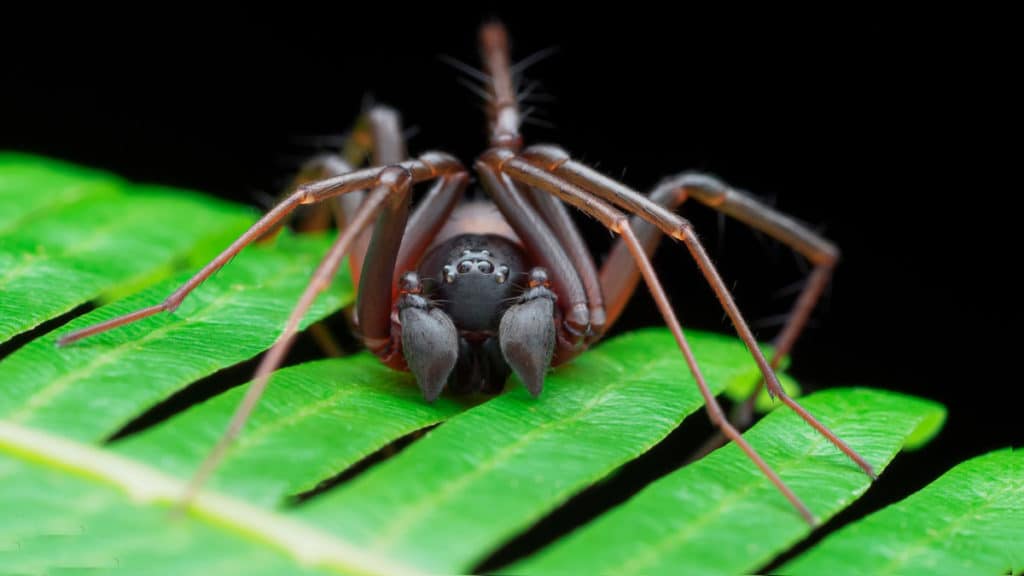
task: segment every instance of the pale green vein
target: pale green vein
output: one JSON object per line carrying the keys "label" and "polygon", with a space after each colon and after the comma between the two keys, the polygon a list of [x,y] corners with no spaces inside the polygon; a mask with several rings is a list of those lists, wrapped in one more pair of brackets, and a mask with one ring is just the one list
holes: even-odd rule
{"label": "pale green vein", "polygon": [[926,574],[930,575],[993,574],[1018,573],[1024,566],[1024,451],[1008,448],[980,455],[959,464],[922,489],[904,499],[833,532],[805,553],[783,566],[784,572],[795,574]]}
{"label": "pale green vein", "polygon": [[279,418],[273,419],[262,425],[250,434],[243,435],[236,441],[234,451],[242,450],[249,446],[258,444],[266,438],[275,433],[293,426],[323,411],[332,405],[336,405],[345,398],[355,395],[359,391],[353,387],[342,387],[329,397],[308,403],[296,410],[286,413]]}
{"label": "pale green vein", "polygon": [[[738,486],[724,499],[717,500],[717,506],[709,509],[684,525],[656,541],[647,545],[647,549],[642,554],[635,556],[618,566],[613,565],[608,569],[608,573],[621,574],[642,574],[663,557],[664,553],[687,541],[694,535],[721,518],[738,503],[749,497],[751,493],[764,486],[765,478],[758,476],[749,476],[748,481]],[[811,454],[819,452],[821,448],[832,444],[821,436],[816,436],[814,442],[805,446],[803,451],[793,453],[784,461],[775,460],[771,462],[772,468],[782,477],[786,476],[788,471],[794,467],[805,463]],[[850,422],[861,417],[853,414],[830,420],[829,427],[837,429],[842,429]]]}
{"label": "pale green vein", "polygon": [[242,290],[236,287],[230,287],[227,291],[217,297],[188,317],[155,328],[139,339],[130,340],[109,349],[105,354],[97,356],[90,361],[52,381],[29,396],[22,407],[9,414],[7,418],[12,422],[20,423],[32,417],[36,411],[46,406],[55,398],[59,396],[75,383],[89,376],[100,368],[114,363],[131,353],[136,352],[150,342],[164,338],[167,333],[204,320],[206,315],[219,311],[222,306],[234,298],[234,293]]}
{"label": "pale green vein", "polygon": [[32,271],[35,266],[41,261],[50,261],[70,258],[80,254],[86,254],[101,242],[108,241],[111,236],[132,227],[126,224],[132,222],[131,214],[126,214],[125,219],[110,222],[105,225],[94,228],[90,227],[90,234],[82,240],[77,240],[73,246],[64,246],[59,250],[24,255],[24,260],[17,265],[7,270],[0,278],[0,289],[15,280]]}
{"label": "pale green vein", "polygon": [[[504,395],[455,417],[400,454],[333,493],[315,499],[297,513],[369,546],[438,572],[462,572],[575,493],[655,445],[703,403],[672,336],[666,329],[635,332],[613,339],[549,374],[542,396],[532,399],[517,381]],[[695,348],[714,390],[720,390],[729,378],[748,368],[749,356],[739,340],[694,333]]]}
{"label": "pale green vein", "polygon": [[904,544],[900,553],[894,557],[885,565],[879,568],[875,573],[879,575],[892,574],[905,574],[913,566],[912,559],[924,556],[931,552],[935,545],[947,541],[952,536],[960,532],[964,526],[975,522],[997,507],[996,503],[1008,496],[1021,494],[1023,486],[1009,486],[988,495],[989,501],[973,508],[970,514],[962,515],[938,529],[927,530],[918,538]]}
{"label": "pale green vein", "polygon": [[[160,314],[61,348],[55,346],[56,339],[67,332],[159,302],[192,274],[185,272],[119,302],[101,308],[21,348],[0,362],[0,413],[13,421],[99,438],[116,430],[127,419],[142,413],[151,403],[203,376],[258,354],[274,341],[330,237],[325,235],[309,238],[284,236],[272,245],[252,247],[189,295],[175,314]],[[302,322],[301,327],[344,306],[352,298],[351,282],[341,273],[328,291],[320,296]]]}
{"label": "pale green vein", "polygon": [[[345,573],[370,574],[417,574],[419,570],[367,552],[338,538],[286,517],[262,510],[220,494],[203,491],[189,508],[189,516],[223,530],[233,531],[240,536],[252,536],[289,555],[300,565],[326,567]],[[99,483],[112,485],[123,491],[133,503],[167,506],[177,502],[185,490],[185,483],[140,464],[105,451],[9,423],[0,421],[0,449],[21,459],[84,477]]]}
{"label": "pale green vein", "polygon": [[[404,512],[394,520],[394,522],[375,537],[370,546],[375,550],[386,550],[392,547],[398,539],[406,533],[428,513],[460,492],[474,481],[495,469],[528,446],[538,437],[554,430],[568,426],[582,419],[607,401],[609,391],[623,386],[623,382],[612,381],[602,387],[601,392],[582,406],[580,410],[568,418],[547,421],[477,465],[471,473],[463,475],[455,481],[446,484],[441,492],[432,493],[404,508]],[[646,364],[645,369],[660,363],[656,360]]]}
{"label": "pale green vein", "polygon": [[[429,404],[423,401],[411,375],[386,368],[375,356],[366,352],[353,356],[309,362],[275,371],[265,394],[220,469],[210,479],[211,488],[269,506],[280,505],[284,497],[305,492],[404,435],[443,420],[467,408],[464,399],[443,398]],[[223,433],[224,426],[244,395],[246,386],[239,386],[151,429],[116,442],[115,451],[144,461],[166,472],[181,476],[190,474]]]}
{"label": "pale green vein", "polygon": [[21,225],[43,215],[54,208],[84,201],[91,201],[96,197],[116,192],[124,184],[119,178],[99,171],[37,156],[10,152],[0,152],[0,232],[1,239]]}
{"label": "pale green vein", "polygon": [[[735,445],[730,444],[694,463],[661,478],[618,507],[529,558],[508,568],[516,574],[550,573],[570,570],[616,574],[655,574],[688,571],[710,574],[750,573],[808,533],[810,529],[785,498]],[[860,496],[872,483],[855,464],[790,410],[774,410],[744,436],[819,519],[826,519]],[[909,437],[925,438],[916,432],[923,427],[935,432],[945,413],[941,406],[925,400],[884,391],[856,388],[827,390],[805,398],[804,406],[859,452],[881,473]]]}

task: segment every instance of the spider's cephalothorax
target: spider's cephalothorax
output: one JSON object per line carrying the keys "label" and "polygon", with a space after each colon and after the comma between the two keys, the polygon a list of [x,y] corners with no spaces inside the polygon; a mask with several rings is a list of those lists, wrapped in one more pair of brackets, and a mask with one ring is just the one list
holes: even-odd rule
{"label": "spider's cephalothorax", "polygon": [[[413,372],[426,400],[435,400],[444,390],[493,392],[501,389],[508,375],[514,371],[534,396],[540,395],[547,368],[569,361],[597,340],[616,322],[641,278],[648,287],[702,395],[711,419],[728,439],[736,442],[810,523],[814,517],[727,420],[704,379],[695,356],[649,259],[663,235],[683,243],[752,355],[768,389],[874,478],[871,466],[784,392],[773,370],[791,349],[830,278],[839,253],[835,246],[804,225],[713,178],[687,173],[667,179],[645,196],[577,161],[557,146],[523,146],[514,77],[505,28],[495,22],[482,27],[480,39],[484,71],[468,69],[487,95],[489,146],[471,166],[489,202],[462,203],[470,171],[451,155],[430,151],[408,160],[397,113],[381,106],[370,110],[343,154],[317,157],[305,168],[292,193],[163,302],[63,336],[61,345],[178,307],[186,296],[250,243],[269,233],[300,206],[338,201],[335,213],[341,232],[293,310],[278,341],[262,359],[251,386],[224,435],[193,480],[187,500],[213,469],[256,405],[272,371],[280,365],[313,301],[331,282],[346,254],[359,287],[354,319],[363,344],[389,366]],[[816,266],[778,337],[769,363],[691,226],[674,211],[689,198],[746,223],[797,250]],[[598,270],[566,208],[572,205],[620,237]],[[430,180],[436,183],[410,216],[412,186]],[[350,165],[371,156],[373,166],[355,170]]]}
{"label": "spider's cephalothorax", "polygon": [[417,274],[406,273],[402,279],[397,307],[402,328],[403,353],[408,366],[414,372],[426,399],[433,400],[441,391],[497,393],[501,390],[513,369],[534,395],[540,394],[544,372],[550,364],[555,342],[555,297],[542,267],[526,272],[523,248],[518,242],[503,235],[466,233],[453,236],[434,245],[419,262]]}

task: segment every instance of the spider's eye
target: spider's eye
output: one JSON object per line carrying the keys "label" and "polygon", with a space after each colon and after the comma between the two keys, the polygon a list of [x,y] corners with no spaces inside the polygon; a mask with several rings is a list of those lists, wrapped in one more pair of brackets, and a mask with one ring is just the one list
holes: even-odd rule
{"label": "spider's eye", "polygon": [[498,269],[496,276],[496,281],[500,284],[505,282],[508,276],[509,272],[509,267],[502,265]]}
{"label": "spider's eye", "polygon": [[477,269],[481,272],[485,274],[490,274],[493,270],[493,264],[488,261],[480,261],[477,265]]}
{"label": "spider's eye", "polygon": [[473,262],[469,260],[462,260],[458,265],[458,273],[467,273],[473,269]]}
{"label": "spider's eye", "polygon": [[448,265],[444,265],[443,271],[444,279],[446,283],[451,283],[454,281],[455,273],[455,267]]}

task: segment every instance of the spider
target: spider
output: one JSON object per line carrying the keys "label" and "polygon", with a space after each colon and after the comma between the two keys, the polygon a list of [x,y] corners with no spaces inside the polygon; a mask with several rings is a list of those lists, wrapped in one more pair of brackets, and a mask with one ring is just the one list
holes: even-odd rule
{"label": "spider", "polygon": [[[249,244],[269,234],[300,207],[332,200],[340,232],[298,301],[278,339],[261,360],[253,380],[225,432],[194,475],[183,500],[187,502],[212,473],[254,409],[269,380],[294,341],[300,321],[347,256],[359,291],[352,321],[364,345],[391,368],[412,372],[426,401],[433,401],[444,391],[497,393],[513,371],[535,397],[541,394],[546,370],[570,361],[601,338],[617,320],[641,279],[645,282],[703,396],[710,419],[724,436],[738,445],[812,526],[817,523],[810,511],[742,437],[710,391],[649,259],[665,234],[684,244],[759,367],[767,391],[797,412],[875,480],[871,465],[784,392],[774,371],[795,342],[831,276],[839,252],[834,245],[800,223],[712,177],[689,172],[668,178],[645,196],[579,162],[552,144],[524,147],[506,29],[494,21],[481,26],[479,40],[484,73],[475,72],[486,85],[489,146],[471,165],[488,201],[465,201],[462,196],[469,182],[469,170],[449,154],[431,151],[408,160],[397,113],[383,106],[366,113],[361,146],[372,150],[373,168],[353,169],[350,162],[358,153],[319,156],[308,162],[288,196],[161,303],[64,335],[60,346],[158,313],[174,311],[188,294]],[[776,343],[773,357],[768,361],[690,224],[674,210],[691,198],[772,236],[808,258],[815,266]],[[599,271],[566,208],[567,204],[594,218],[619,237]],[[410,215],[412,186],[433,181],[433,187]]]}

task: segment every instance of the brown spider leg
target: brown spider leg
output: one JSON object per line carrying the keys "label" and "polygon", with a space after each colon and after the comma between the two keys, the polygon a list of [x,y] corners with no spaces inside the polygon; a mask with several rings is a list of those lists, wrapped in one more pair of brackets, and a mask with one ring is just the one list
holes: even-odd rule
{"label": "brown spider leg", "polygon": [[[358,272],[353,279],[358,285],[355,322],[364,342],[374,353],[381,353],[383,345],[391,348],[391,312],[394,302],[393,281],[396,261],[408,220],[411,197],[411,187],[399,193],[394,194],[378,217],[365,252],[360,258]],[[406,153],[397,112],[386,108],[375,108],[369,116],[374,127],[374,161],[400,161]]]}
{"label": "brown spider leg", "polygon": [[581,235],[563,203],[554,196],[524,186],[519,188],[525,194],[556,236],[559,243],[566,251],[571,261],[576,263],[574,268],[580,277],[583,284],[589,306],[590,330],[587,339],[589,343],[598,340],[611,323],[606,314],[603,288],[595,264]]}
{"label": "brown spider leg", "polygon": [[[383,166],[398,163],[408,158],[402,132],[400,115],[394,109],[379,105],[373,107],[362,116],[357,123],[357,130],[346,144],[346,153],[355,156],[361,154],[363,158],[369,157],[373,166]],[[349,253],[348,264],[353,284],[359,286],[364,263],[373,233],[373,228],[366,228],[355,240]],[[349,222],[364,200],[366,191],[358,191],[338,197],[335,204],[340,212],[337,219],[339,229]]]}
{"label": "brown spider leg", "polygon": [[[279,200],[285,198],[299,187],[308,183],[345,174],[362,165],[371,154],[376,140],[370,118],[371,114],[363,113],[358,117],[352,130],[340,152],[320,154],[312,157],[302,165]],[[337,198],[335,202],[324,203],[309,207],[300,218],[297,228],[300,232],[313,232],[327,229],[332,214],[339,230],[343,227],[346,217],[350,218],[361,203],[365,195],[365,191],[354,191]],[[284,222],[279,222],[258,241],[264,241],[276,235]],[[402,157],[391,161],[374,163],[380,165],[393,163],[406,159]],[[351,252],[358,252],[360,244],[358,238]]]}
{"label": "brown spider leg", "polygon": [[463,172],[443,176],[427,195],[407,225],[409,197],[396,194],[378,219],[366,259],[359,287],[359,299],[357,303],[357,324],[361,339],[368,349],[394,368],[402,368],[401,337],[393,321],[393,312],[399,291],[399,280],[420,258],[461,196],[468,181],[468,175]]}
{"label": "brown spider leg", "polygon": [[798,511],[809,524],[816,525],[816,521],[808,508],[728,421],[716,399],[708,387],[676,316],[641,244],[631,228],[629,220],[624,214],[604,201],[544,170],[516,157],[511,152],[500,150],[490,150],[481,161],[495,170],[507,174],[516,181],[539,189],[557,196],[598,220],[611,231],[619,235],[628,246],[642,275],[679,347],[704,399],[706,409],[712,422],[733,440]]}
{"label": "brown spider leg", "polygon": [[487,111],[491,146],[516,151],[522,147],[522,138],[518,131],[521,121],[511,71],[508,36],[505,28],[501,23],[493,22],[483,26],[480,31],[480,47],[481,57],[489,78],[491,96],[488,100]]}
{"label": "brown spider leg", "polygon": [[254,409],[267,386],[270,374],[280,365],[291,346],[298,331],[298,325],[320,293],[330,286],[342,259],[351,246],[354,240],[383,208],[389,197],[407,195],[412,183],[412,176],[408,171],[392,165],[383,169],[373,184],[377,187],[368,196],[349,224],[341,233],[319,265],[291,313],[278,339],[261,360],[252,381],[223,434],[191,479],[181,500],[181,506],[187,505],[223,459],[227,449],[240,432]]}
{"label": "brown spider leg", "polygon": [[[162,312],[173,312],[188,294],[233,258],[246,246],[263,235],[298,206],[315,203],[338,195],[375,186],[386,167],[374,167],[360,170],[301,187],[266,214],[230,245],[161,303],[134,311],[110,320],[69,333],[58,340],[58,346],[63,346],[80,340]],[[455,158],[443,153],[431,152],[423,155],[419,159],[402,162],[396,166],[412,173],[414,183],[465,170]]]}
{"label": "brown spider leg", "polygon": [[776,338],[774,344],[775,350],[770,363],[773,369],[777,369],[781,361],[789,352],[803,330],[810,315],[828,284],[839,257],[839,250],[835,245],[800,222],[760,202],[748,193],[730,187],[716,178],[696,173],[685,173],[672,178],[660,185],[684,190],[686,195],[751,227],[764,233],[788,246],[808,259],[814,266],[806,284],[797,299],[782,330]]}
{"label": "brown spider leg", "polygon": [[449,179],[431,189],[421,200],[409,219],[396,262],[393,286],[397,297],[398,281],[403,273],[413,270],[443,227],[462,196],[468,180],[468,175],[463,174]]}
{"label": "brown spider leg", "polygon": [[[750,194],[730,187],[714,177],[693,173],[685,173],[665,180],[661,186],[672,187],[710,207],[767,234],[807,258],[814,267],[804,287],[792,307],[783,328],[774,340],[770,366],[776,370],[795,344],[831,278],[833,270],[839,258],[839,249],[832,243],[800,222],[761,203]],[[735,406],[729,419],[740,429],[745,429],[753,419],[755,401],[765,381],[760,378],[755,388],[745,401]],[[696,451],[694,458],[698,458],[723,444],[725,439],[717,435]]]}
{"label": "brown spider leg", "polygon": [[558,307],[562,312],[563,320],[558,326],[557,349],[554,365],[561,364],[578,355],[583,349],[582,343],[589,327],[589,307],[585,290],[575,266],[547,224],[519,192],[516,185],[508,175],[497,172],[489,163],[477,162],[475,166],[482,186],[494,202],[506,220],[519,237],[532,261],[545,268],[550,277],[550,284],[558,298]]}
{"label": "brown spider leg", "polygon": [[[641,278],[640,271],[626,242],[620,239],[613,246],[600,271],[600,283],[603,293],[607,296],[606,305],[607,322],[606,326],[610,329],[621,315]],[[660,229],[638,216],[633,216],[630,220],[630,224],[647,257],[652,257],[664,236]],[[658,186],[648,195],[651,201],[675,211],[686,200],[686,193],[677,188],[670,186]]]}
{"label": "brown spider leg", "polygon": [[531,179],[536,179],[538,171],[556,176],[554,181],[580,187],[605,200],[618,205],[654,224],[671,237],[684,242],[733,324],[738,334],[752,354],[770,391],[858,465],[872,479],[878,478],[871,466],[861,456],[821,423],[783,390],[729,292],[688,221],[661,206],[650,201],[642,195],[580,163],[571,160],[565,152],[556,147],[534,147],[521,158],[509,158],[504,161],[504,171],[524,174]]}
{"label": "brown spider leg", "polygon": [[[302,185],[351,172],[353,168],[341,155],[331,153],[314,156],[304,163],[286,190],[290,194]],[[335,198],[336,202],[318,204],[305,214],[298,218],[297,230],[302,233],[309,233],[323,231],[329,227],[332,215],[340,230],[344,224],[344,215],[339,210],[338,203],[343,200],[363,192],[358,191]],[[308,331],[316,344],[327,357],[339,357],[343,354],[342,349],[325,325],[320,321],[309,326]],[[256,242],[264,242],[276,236],[284,225],[286,218],[275,224],[272,229]]]}
{"label": "brown spider leg", "polygon": [[[296,189],[305,184],[351,172],[353,167],[336,153],[326,153],[314,156],[305,161],[286,188],[284,194],[278,199],[283,199],[293,194]],[[268,242],[275,238],[290,219],[295,218],[299,221],[295,228],[301,232],[314,232],[326,229],[330,222],[331,210],[324,210],[321,204],[304,213],[296,217],[294,213],[278,221],[263,234],[256,242],[261,243]]]}

